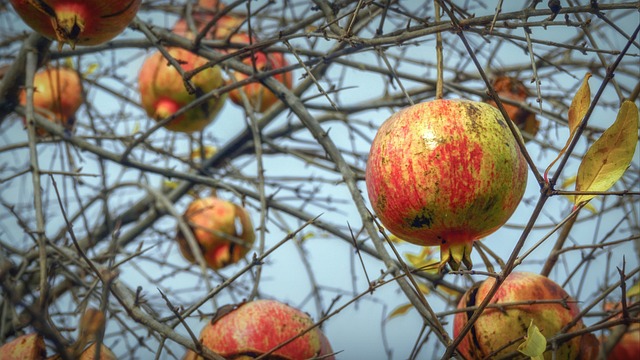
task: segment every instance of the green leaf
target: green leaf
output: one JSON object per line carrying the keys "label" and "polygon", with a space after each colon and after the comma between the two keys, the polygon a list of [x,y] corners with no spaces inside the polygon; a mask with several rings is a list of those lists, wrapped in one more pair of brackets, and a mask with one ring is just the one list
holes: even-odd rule
{"label": "green leaf", "polygon": [[[622,104],[615,121],[587,151],[579,167],[576,182],[576,191],[597,191],[602,192],[607,190],[619,180],[631,163],[638,140],[638,108],[632,101],[626,101]],[[597,195],[576,195],[574,204],[579,204],[590,200]]]}
{"label": "green leaf", "polygon": [[545,351],[547,344],[546,338],[544,336],[540,331],[537,326],[533,324],[533,320],[532,319],[525,338],[525,341],[518,346],[518,351],[534,360],[544,360],[543,354]]}
{"label": "green leaf", "polygon": [[558,155],[547,168],[544,173],[544,177],[545,181],[548,181],[548,174],[553,165],[559,160],[566,151],[571,142],[580,123],[589,109],[591,102],[590,88],[588,82],[589,78],[592,76],[591,73],[586,73],[581,86],[576,93],[568,111],[568,122],[570,133],[565,145],[561,150]]}

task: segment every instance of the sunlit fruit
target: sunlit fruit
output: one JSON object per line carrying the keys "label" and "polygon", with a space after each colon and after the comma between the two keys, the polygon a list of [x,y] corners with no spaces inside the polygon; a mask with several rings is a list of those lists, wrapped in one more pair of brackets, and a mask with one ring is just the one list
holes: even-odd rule
{"label": "sunlit fruit", "polygon": [[[517,351],[519,344],[523,342],[528,328],[532,323],[538,327],[547,340],[556,335],[579,314],[579,310],[575,302],[562,287],[546,277],[534,273],[514,272],[507,277],[480,316],[458,346],[458,350],[465,359],[481,359],[489,356],[497,358]],[[467,291],[459,303],[458,308],[472,308],[482,302],[495,282],[494,277],[489,277],[487,280]],[[555,359],[586,359],[579,353],[586,348],[581,342],[583,337],[577,336],[557,346]],[[458,336],[473,311],[458,312],[454,319],[454,336]],[[587,340],[595,342],[588,351],[597,354],[597,339],[591,334],[586,333]],[[566,332],[583,329],[585,325],[580,321]],[[551,360],[553,356],[552,351],[545,351],[544,356],[545,360]]]}
{"label": "sunlit fruit", "polygon": [[42,336],[36,333],[32,333],[30,334],[22,335],[11,341],[6,343],[0,347],[0,359],[5,360],[44,360],[46,357],[46,350],[44,340]]}
{"label": "sunlit fruit", "polygon": [[[313,320],[306,314],[286,304],[273,300],[257,300],[241,304],[235,309],[209,322],[201,331],[200,339],[203,345],[218,354],[229,359],[249,359],[271,352],[265,359],[308,359],[317,357],[330,360],[334,360],[333,351],[327,339],[319,328],[315,327],[309,330],[314,324]],[[189,351],[184,359],[199,359],[193,352]]]}
{"label": "sunlit fruit", "polygon": [[[72,131],[75,124],[75,114],[78,109],[83,103],[83,90],[81,77],[76,70],[67,67],[59,66],[61,67],[50,66],[36,73],[34,79],[34,87],[33,104],[36,112],[50,120],[66,128],[67,130]],[[26,91],[23,90],[20,95],[20,105],[26,105]],[[37,127],[37,134],[41,136],[47,135],[47,132]]]}
{"label": "sunlit fruit", "polygon": [[[187,208],[183,216],[184,221],[189,225],[199,248],[207,265],[213,269],[218,269],[237,262],[249,252],[255,240],[255,234],[250,217],[246,210],[238,205],[212,196],[194,200]],[[196,259],[184,233],[178,227],[177,240],[182,254],[189,262],[197,263]]]}
{"label": "sunlit fruit", "polygon": [[[280,100],[278,96],[272,92],[257,80],[229,92],[229,96],[232,101],[240,106],[244,106],[243,95],[244,95],[255,112],[263,112]],[[275,70],[288,66],[284,54],[275,52],[271,53],[267,53],[260,51],[256,51],[248,54],[242,61],[244,64],[256,69],[259,77],[259,72]],[[292,88],[292,76],[290,72],[282,72],[272,76],[278,81],[283,84],[288,88]],[[237,71],[232,74],[231,84],[247,79],[251,75],[248,75]],[[242,33],[234,35],[233,42],[245,43],[249,44],[250,40],[247,34]]]}
{"label": "sunlit fruit", "polygon": [[486,103],[462,100],[435,100],[414,105],[398,111],[383,123],[372,143],[366,169],[366,184],[371,205],[382,224],[393,234],[404,240],[423,246],[440,246],[442,264],[448,262],[453,269],[457,269],[463,261],[468,268],[472,266],[470,255],[473,242],[493,233],[505,223],[516,209],[524,193],[527,180],[527,164],[512,134],[499,111]]}
{"label": "sunlit fruit", "polygon": [[141,0],[114,0],[108,1],[90,0],[10,0],[15,10],[30,28],[51,39],[58,40],[61,44],[68,43],[72,48],[76,45],[95,45],[103,43],[120,34],[134,18],[141,4]]}
{"label": "sunlit fruit", "polygon": [[[190,79],[195,89],[195,93],[190,93],[185,84],[183,78],[177,70],[169,64],[167,59],[160,52],[156,52],[144,62],[139,75],[139,87],[142,105],[148,115],[156,121],[160,121],[174,114],[182,108],[190,104],[199,97],[224,85],[219,66],[208,67],[198,73]],[[215,96],[176,117],[163,126],[169,130],[188,133],[202,130],[215,119],[227,96],[223,94],[217,97]],[[206,64],[208,60],[181,48],[170,48],[168,51],[171,57],[176,59],[183,71],[189,71]]]}

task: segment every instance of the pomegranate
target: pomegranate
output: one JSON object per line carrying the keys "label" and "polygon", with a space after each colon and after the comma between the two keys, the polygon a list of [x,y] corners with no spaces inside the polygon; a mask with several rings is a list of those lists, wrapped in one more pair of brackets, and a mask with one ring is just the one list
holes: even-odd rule
{"label": "pomegranate", "polygon": [[[209,67],[195,75],[191,80],[196,90],[196,94],[190,94],[185,87],[183,79],[175,68],[168,66],[168,62],[160,52],[156,52],[144,62],[139,75],[139,88],[141,96],[142,105],[148,115],[157,121],[164,119],[196,99],[200,95],[216,89],[224,85],[219,67]],[[201,130],[211,123],[221,108],[226,97],[222,96],[218,98],[213,97],[199,106],[193,108],[164,125],[168,130],[183,132],[192,132]],[[170,48],[168,53],[179,62],[184,71],[188,71],[205,64],[209,61],[181,48]]]}
{"label": "pomegranate", "polygon": [[[259,82],[254,82],[230,91],[229,96],[232,101],[237,104],[243,106],[243,102],[241,92],[244,92],[254,110],[258,112],[263,112],[277,102],[279,98]],[[269,71],[287,66],[288,64],[282,53],[266,53],[258,51],[242,60],[243,63],[253,67],[259,71]],[[292,77],[290,72],[276,74],[273,77],[288,88],[292,88]],[[246,33],[237,34],[232,38],[233,42],[249,43],[249,37]],[[232,75],[234,79],[228,82],[233,83],[247,79],[249,75],[238,72],[234,72]]]}
{"label": "pomegranate", "polygon": [[20,336],[0,347],[0,359],[7,360],[44,360],[46,357],[46,350],[44,340],[42,336],[35,333]]}
{"label": "pomegranate", "polygon": [[435,100],[414,105],[399,111],[383,123],[372,143],[366,169],[366,184],[371,205],[383,225],[393,234],[404,240],[420,245],[441,247],[441,267],[447,262],[454,269],[458,269],[461,261],[471,269],[470,255],[473,242],[494,232],[507,221],[518,205],[524,193],[527,177],[527,164],[513,136],[499,111],[488,104],[463,100]]}
{"label": "pomegranate", "polygon": [[[44,116],[50,120],[63,126],[71,132],[74,128],[76,112],[83,102],[83,92],[82,81],[78,72],[73,69],[66,67],[48,67],[36,73],[34,79],[34,91],[33,104],[37,113]],[[26,103],[26,92],[22,91],[20,95],[20,104],[24,106]],[[49,134],[42,129],[35,130],[39,136],[45,136]]]}
{"label": "pomegranate", "polygon": [[[528,91],[524,85],[520,80],[506,76],[498,76],[493,82],[493,86],[500,97],[521,102],[525,101],[529,95]],[[503,105],[508,114],[510,119],[520,128],[520,130],[528,134],[532,137],[536,135],[539,129],[540,122],[536,119],[536,115],[530,111],[508,103],[503,103]],[[486,102],[494,106],[497,106],[495,102],[491,98]],[[527,137],[524,141],[528,141]]]}
{"label": "pomegranate", "polygon": [[[547,339],[555,335],[579,313],[579,309],[568,294],[556,283],[541,275],[523,272],[514,272],[507,277],[491,300],[490,304],[504,304],[500,307],[487,307],[459,345],[458,350],[467,359],[480,359],[490,355],[497,358],[516,351],[523,339],[532,320]],[[495,278],[490,278],[468,290],[459,302],[458,308],[472,307],[481,303],[495,282]],[[580,355],[582,338],[576,337],[560,345],[557,350],[557,359],[586,359]],[[456,313],[454,320],[454,337],[458,335],[473,311]],[[545,303],[508,305],[515,302],[538,301],[541,300],[556,300],[559,302]],[[581,321],[569,330],[569,332],[581,329],[585,326]],[[552,359],[552,351],[544,352],[544,358],[548,360]],[[586,334],[589,341],[595,340],[597,347],[597,339],[591,334]]]}
{"label": "pomegranate", "polygon": [[120,34],[134,18],[141,4],[141,0],[113,0],[109,1],[93,0],[10,0],[15,10],[30,27],[39,33],[51,39],[59,40],[61,46],[66,42],[73,48],[77,45],[95,45],[103,43]]}
{"label": "pomegranate", "polygon": [[[241,304],[235,309],[210,322],[202,329],[200,337],[202,344],[225,358],[234,359],[249,359],[266,353],[274,348],[298,335],[315,323],[308,315],[294,308],[280,302],[272,300],[257,300]],[[333,351],[328,341],[319,328],[314,328],[275,351],[267,359],[286,359],[293,360],[319,357],[330,360],[334,360]],[[189,351],[184,359],[198,359],[193,352]]]}
{"label": "pomegranate", "polygon": [[[213,197],[207,197],[194,200],[187,208],[184,214],[184,219],[190,226],[194,236],[198,243],[207,265],[213,269],[219,269],[236,262],[246,255],[252,246],[255,239],[255,235],[249,215],[246,210],[236,204]],[[183,233],[178,229],[176,237],[182,254],[189,261],[195,263],[195,258]]]}
{"label": "pomegranate", "polygon": [[[640,323],[632,323],[622,337],[610,352],[608,355],[607,360],[617,360],[636,359],[640,358]],[[621,311],[622,307],[620,302],[616,304],[605,304],[605,310],[612,311]],[[628,303],[628,307],[638,306],[636,305],[638,304]],[[620,319],[622,315],[621,313],[614,318]]]}

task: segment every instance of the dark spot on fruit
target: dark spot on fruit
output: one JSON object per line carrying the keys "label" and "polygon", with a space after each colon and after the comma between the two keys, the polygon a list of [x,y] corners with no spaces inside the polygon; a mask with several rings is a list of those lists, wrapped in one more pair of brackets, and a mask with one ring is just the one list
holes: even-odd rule
{"label": "dark spot on fruit", "polygon": [[423,212],[414,217],[411,221],[410,226],[414,228],[425,228],[425,227],[429,228],[431,225],[433,220],[431,215],[426,211],[423,210]]}
{"label": "dark spot on fruit", "polygon": [[379,212],[384,212],[385,209],[387,204],[386,196],[381,194],[378,198],[377,201],[377,208]]}

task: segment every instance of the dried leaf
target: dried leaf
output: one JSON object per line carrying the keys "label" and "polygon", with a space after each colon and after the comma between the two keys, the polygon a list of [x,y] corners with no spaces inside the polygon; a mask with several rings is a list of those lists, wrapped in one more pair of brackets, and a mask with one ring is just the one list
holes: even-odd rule
{"label": "dried leaf", "polygon": [[413,306],[411,303],[406,303],[408,304],[404,304],[397,307],[391,312],[387,318],[387,320],[406,314]]}
{"label": "dried leaf", "polygon": [[199,147],[192,151],[190,155],[191,160],[193,160],[200,159],[203,154],[205,157],[205,159],[211,157],[216,154],[217,150],[218,149],[214,146],[207,145],[203,148]]}
{"label": "dried leaf", "polygon": [[[638,139],[638,108],[632,101],[626,101],[622,104],[615,121],[587,151],[579,167],[576,182],[576,191],[606,191],[620,179],[632,161]],[[578,195],[575,199],[576,204],[588,201],[596,195]]]}
{"label": "dried leaf", "polygon": [[561,150],[558,155],[547,168],[544,173],[544,178],[548,183],[548,174],[553,165],[563,156],[572,140],[581,121],[590,106],[591,100],[590,89],[588,81],[591,76],[591,73],[586,73],[581,86],[578,90],[573,99],[568,112],[568,121],[570,134],[565,145]]}
{"label": "dried leaf", "polygon": [[525,341],[518,346],[518,351],[534,360],[544,360],[543,354],[545,351],[547,343],[546,339],[540,331],[537,326],[533,324],[533,320],[532,319],[526,334]]}

